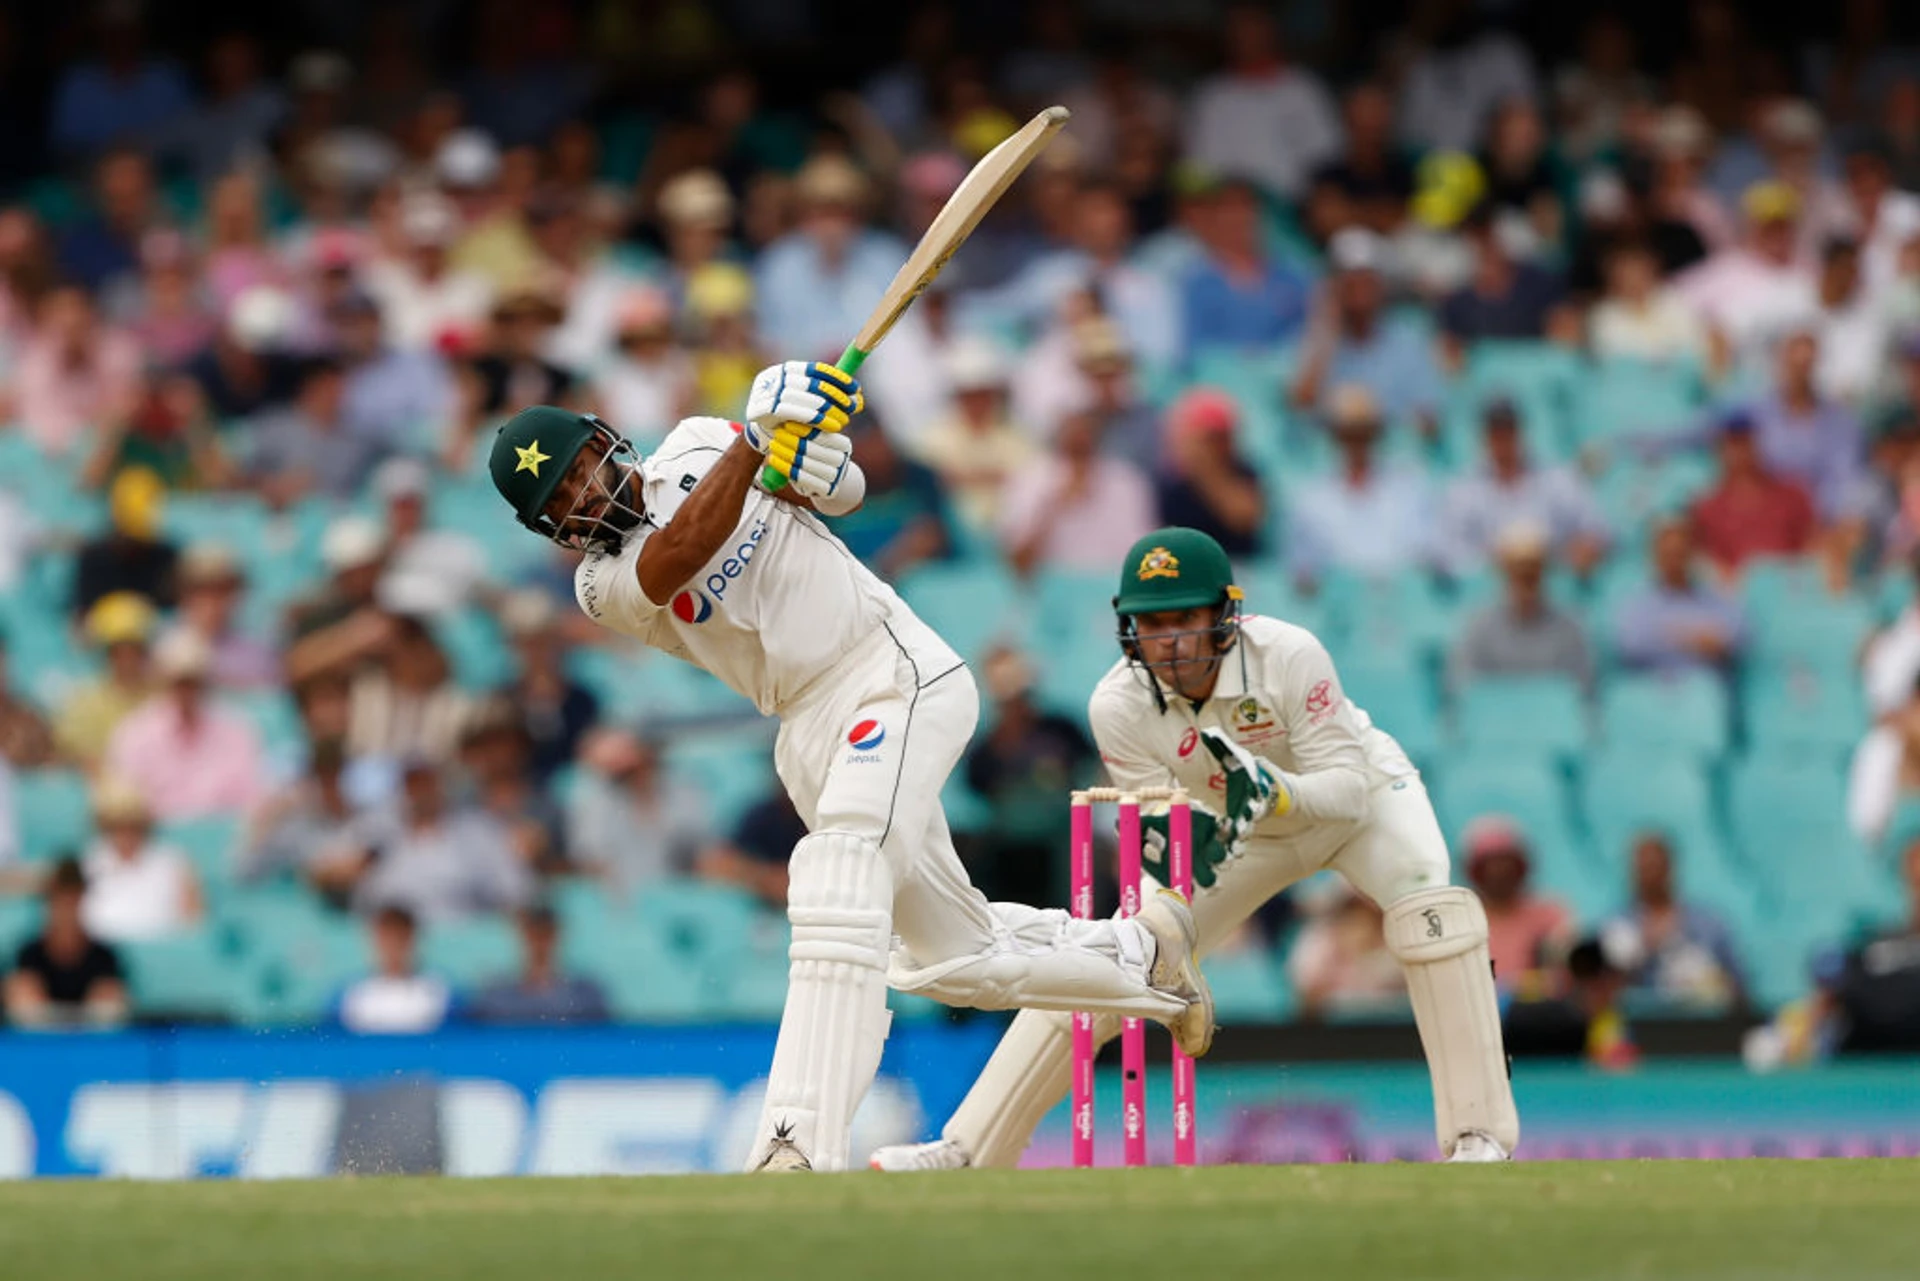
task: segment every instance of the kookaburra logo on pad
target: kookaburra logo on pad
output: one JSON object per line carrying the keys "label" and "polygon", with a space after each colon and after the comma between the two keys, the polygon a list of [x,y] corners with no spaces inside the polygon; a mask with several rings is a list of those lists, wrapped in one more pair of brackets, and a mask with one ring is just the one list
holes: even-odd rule
{"label": "kookaburra logo on pad", "polygon": [[1142,558],[1137,573],[1137,578],[1143,581],[1156,578],[1179,578],[1179,560],[1164,547],[1155,547]]}
{"label": "kookaburra logo on pad", "polygon": [[1442,919],[1437,910],[1429,908],[1421,912],[1427,926],[1426,938],[1437,939],[1443,937],[1444,932]]}

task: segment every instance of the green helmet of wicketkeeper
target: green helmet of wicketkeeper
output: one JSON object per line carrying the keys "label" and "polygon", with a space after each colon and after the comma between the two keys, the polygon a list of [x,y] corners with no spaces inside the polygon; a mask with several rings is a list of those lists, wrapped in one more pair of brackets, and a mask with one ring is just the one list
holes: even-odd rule
{"label": "green helmet of wicketkeeper", "polygon": [[[1235,644],[1243,597],[1226,552],[1214,538],[1200,530],[1174,526],[1157,530],[1136,541],[1123,560],[1114,605],[1119,643],[1128,660],[1183,697],[1202,700],[1211,693],[1221,662]],[[1142,619],[1152,620],[1152,642],[1143,644]]]}

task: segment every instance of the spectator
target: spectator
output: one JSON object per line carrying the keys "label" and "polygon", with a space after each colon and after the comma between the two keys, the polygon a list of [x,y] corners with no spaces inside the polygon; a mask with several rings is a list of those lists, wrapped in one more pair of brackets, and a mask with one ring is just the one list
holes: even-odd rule
{"label": "spectator", "polygon": [[1518,99],[1532,101],[1539,95],[1535,74],[1527,51],[1514,36],[1496,26],[1482,26],[1470,5],[1450,2],[1418,6],[1411,35],[1418,41],[1400,87],[1400,137],[1410,146],[1425,150],[1469,151],[1483,136],[1489,119],[1500,103]]}
{"label": "spectator", "polygon": [[1432,498],[1424,478],[1416,472],[1380,467],[1375,458],[1382,426],[1378,403],[1364,386],[1335,387],[1329,399],[1329,428],[1340,455],[1339,472],[1325,483],[1305,491],[1289,505],[1287,555],[1290,573],[1303,584],[1315,585],[1330,572],[1340,571],[1380,578],[1414,568],[1433,555]]}
{"label": "spectator", "polygon": [[1001,541],[1015,572],[1025,577],[1040,568],[1095,572],[1110,568],[1134,541],[1156,526],[1158,517],[1151,481],[1133,464],[1103,451],[1104,424],[1095,412],[1088,410],[1068,414],[1056,434],[1051,453],[1039,465],[1012,479],[1002,503]]}
{"label": "spectator", "polygon": [[1618,149],[1629,122],[1647,108],[1654,96],[1653,82],[1642,71],[1631,26],[1618,14],[1603,11],[1590,16],[1581,27],[1579,61],[1563,64],[1554,75],[1553,96],[1560,124],[1560,139],[1571,160],[1581,163],[1593,161]]}
{"label": "spectator", "polygon": [[544,354],[550,334],[565,313],[555,298],[538,289],[524,288],[501,295],[493,310],[487,347],[460,371],[458,417],[446,439],[445,466],[454,471],[468,468],[484,429],[534,404],[575,405],[579,393],[574,373],[549,361]]}
{"label": "spectator", "polygon": [[1449,362],[1458,369],[1470,344],[1486,340],[1535,340],[1564,334],[1564,283],[1548,269],[1518,259],[1505,242],[1507,235],[1491,207],[1483,203],[1470,215],[1465,227],[1473,248],[1473,269],[1468,283],[1441,302],[1439,317]]}
{"label": "spectator", "polygon": [[1651,547],[1653,579],[1646,587],[1624,599],[1615,617],[1615,647],[1624,666],[1666,674],[1694,670],[1725,672],[1739,656],[1746,640],[1745,620],[1737,603],[1717,590],[1698,581],[1694,573],[1695,545],[1693,530],[1684,518],[1667,517],[1656,526]]}
{"label": "spectator", "polygon": [[974,536],[986,536],[997,527],[1002,497],[1013,477],[1030,466],[1039,454],[1031,438],[1008,414],[1006,359],[997,347],[982,339],[962,338],[947,351],[944,366],[953,402],[953,412],[933,425],[917,444],[919,460],[935,471],[963,526]]}
{"label": "spectator", "polygon": [[1738,231],[1727,208],[1705,181],[1706,165],[1713,140],[1712,131],[1705,118],[1689,106],[1677,105],[1662,110],[1652,127],[1649,188],[1646,199],[1649,218],[1648,236],[1665,275],[1685,270],[1734,245]]}
{"label": "spectator", "polygon": [[402,799],[397,812],[367,824],[365,845],[358,855],[329,861],[314,870],[324,885],[350,887],[353,906],[364,915],[393,905],[406,909],[417,920],[430,924],[519,908],[531,898],[534,884],[531,872],[517,856],[509,833],[495,818],[471,809],[454,809],[448,805],[439,766],[417,756],[403,762]]}
{"label": "spectator", "polygon": [[619,428],[643,454],[651,454],[674,426],[692,412],[696,393],[693,365],[687,353],[674,342],[672,303],[664,293],[647,285],[629,289],[618,310],[617,354],[602,364],[591,380],[589,398],[598,413]]}
{"label": "spectator", "polygon": [[1303,331],[1307,318],[1308,284],[1297,272],[1271,258],[1263,245],[1258,194],[1250,183],[1236,176],[1220,180],[1207,197],[1194,227],[1204,252],[1185,277],[1182,293],[1182,325],[1189,354],[1217,349],[1250,352],[1290,341]]}
{"label": "spectator", "polygon": [[1539,110],[1531,99],[1518,97],[1503,100],[1493,112],[1487,131],[1487,146],[1480,159],[1488,183],[1488,197],[1499,217],[1520,218],[1538,249],[1550,253],[1562,245],[1565,215],[1558,192],[1558,178],[1548,151],[1548,135]]}
{"label": "spectator", "polygon": [[1884,297],[1869,293],[1862,276],[1860,247],[1854,240],[1835,237],[1822,246],[1821,271],[1816,286],[1818,358],[1814,376],[1816,392],[1824,399],[1847,406],[1858,406],[1878,387],[1886,370],[1890,346],[1888,310]]}
{"label": "spectator", "polygon": [[903,456],[870,410],[862,422],[849,429],[867,479],[866,499],[856,511],[831,520],[834,531],[857,557],[888,581],[896,580],[917,564],[948,557],[952,544],[944,496],[932,470]]}
{"label": "spectator", "polygon": [[568,840],[560,805],[532,774],[532,740],[515,707],[503,700],[495,700],[475,714],[463,734],[460,747],[465,799],[479,812],[493,819],[507,831],[517,857],[527,867],[543,875],[559,874],[569,869]]}
{"label": "spectator", "polygon": [[561,302],[564,314],[545,340],[544,355],[555,364],[576,374],[592,369],[614,341],[624,300],[638,287],[649,287],[605,251],[605,246],[597,240],[581,203],[549,188],[529,205],[528,222],[543,258],[534,280]]}
{"label": "spectator", "polygon": [[737,413],[748,397],[753,378],[766,361],[753,330],[754,297],[752,276],[735,264],[715,262],[701,269],[688,279],[686,306],[694,344],[692,355],[696,393],[696,412],[724,417]]}
{"label": "spectator", "polygon": [[1202,169],[1257,181],[1269,194],[1289,202],[1303,197],[1313,170],[1339,152],[1340,124],[1332,98],[1315,73],[1288,63],[1277,23],[1268,11],[1258,4],[1234,3],[1223,14],[1222,42],[1225,70],[1201,82],[1188,110],[1184,160]]}
{"label": "spectator", "polygon": [[1569,467],[1535,467],[1529,456],[1518,408],[1512,401],[1503,397],[1489,401],[1483,412],[1484,461],[1475,470],[1453,481],[1446,495],[1445,526],[1451,572],[1469,576],[1487,564],[1499,533],[1516,522],[1525,521],[1545,531],[1550,555],[1583,578],[1589,576],[1607,553],[1610,535],[1605,516],[1579,474]]}
{"label": "spectator", "polygon": [[436,192],[422,191],[404,196],[399,210],[401,252],[368,265],[364,282],[385,321],[387,343],[401,352],[456,349],[475,340],[485,324],[493,301],[493,285],[484,275],[452,268],[449,251],[460,231],[459,214],[454,205]]}
{"label": "spectator", "polygon": [[1164,432],[1164,463],[1157,473],[1156,488],[1160,522],[1208,532],[1232,557],[1251,557],[1259,551],[1267,523],[1267,505],[1258,474],[1239,452],[1236,436],[1239,426],[1238,406],[1224,393],[1200,386],[1187,391],[1167,409]]}
{"label": "spectator", "polygon": [[610,727],[594,730],[581,744],[579,776],[570,793],[567,819],[575,862],[621,896],[631,896],[660,881],[691,872],[710,835],[705,798],[685,781],[663,771],[657,744],[626,729]]}
{"label": "spectator", "polygon": [[178,150],[200,182],[209,185],[240,164],[256,163],[265,158],[271,136],[287,110],[283,95],[262,77],[260,48],[253,35],[232,29],[216,36],[206,50],[207,98],[180,116],[178,127],[168,131],[173,149]]}
{"label": "spectator", "polygon": [[1095,753],[1075,721],[1040,708],[1033,699],[1034,671],[1017,651],[999,646],[982,658],[979,668],[993,711],[985,736],[968,751],[965,764],[967,785],[991,806],[990,840],[968,861],[972,877],[992,899],[1025,902],[1059,902],[1067,897],[1053,852],[1069,834],[1056,798],[1082,783],[1092,767]]}
{"label": "spectator", "polygon": [[[1133,357],[1120,328],[1104,315],[1097,315],[1076,323],[1070,331],[1078,388],[1061,413],[1087,399],[1104,424],[1103,442],[1108,450],[1145,469],[1158,464],[1162,446],[1160,416],[1141,398]],[[1058,413],[1048,419],[1058,422]]]}
{"label": "spectator", "polygon": [[1546,995],[1514,1000],[1508,1007],[1503,1031],[1507,1051],[1516,1058],[1559,1058],[1584,1060],[1595,1069],[1630,1070],[1639,1055],[1619,1003],[1629,983],[1621,961],[1612,956],[1605,937],[1582,938],[1567,951],[1565,964],[1541,986]]}
{"label": "spectator", "polygon": [[54,762],[56,751],[52,730],[40,707],[17,692],[14,685],[8,637],[0,633],[0,761],[15,771],[44,768]]}
{"label": "spectator", "polygon": [[1886,628],[1875,634],[1867,644],[1862,661],[1862,673],[1867,709],[1873,718],[1882,718],[1905,704],[1920,674],[1920,557],[1910,552],[1906,568],[1910,578],[1915,580],[1906,605]]}
{"label": "spectator", "polygon": [[532,146],[517,147],[503,154],[493,138],[478,128],[457,128],[446,135],[436,151],[434,166],[442,193],[455,201],[465,230],[450,251],[453,270],[483,275],[497,294],[528,285],[540,272],[542,254],[531,233],[526,215],[538,189],[540,156]]}
{"label": "spectator", "polygon": [[178,372],[160,372],[140,381],[130,413],[102,420],[79,476],[80,485],[95,490],[128,468],[144,468],[154,473],[167,487],[177,490],[219,490],[228,487],[234,475],[198,384],[189,376]]}
{"label": "spectator", "polygon": [[304,364],[293,404],[264,413],[250,431],[246,471],[250,482],[274,508],[284,508],[311,496],[339,502],[358,496],[389,447],[348,427],[345,409],[346,372],[341,363],[329,357],[315,357]]}
{"label": "spectator", "polygon": [[1680,899],[1675,884],[1674,852],[1666,836],[1648,833],[1635,840],[1632,857],[1632,900],[1627,910],[1604,925],[1600,933],[1608,942],[1609,952],[1630,960],[1626,967],[1631,987],[1674,1001],[1722,1007],[1741,998],[1741,971],[1728,930],[1715,914],[1701,905]]}
{"label": "spectator", "polygon": [[220,178],[209,193],[207,215],[209,244],[204,278],[214,302],[223,310],[250,288],[283,286],[289,283],[277,254],[266,244],[261,212],[262,194],[253,175],[239,170]]}
{"label": "spectator", "polygon": [[1405,982],[1402,967],[1385,944],[1381,909],[1342,884],[1329,895],[1332,901],[1308,918],[1286,959],[1287,972],[1299,1001],[1301,1018],[1315,1021],[1330,1013],[1376,1012],[1385,1004],[1404,1000]]}
{"label": "spectator", "polygon": [[1489,925],[1489,948],[1496,977],[1503,991],[1539,994],[1552,988],[1551,974],[1573,942],[1573,920],[1567,908],[1556,900],[1537,894],[1527,885],[1532,863],[1525,837],[1515,823],[1504,815],[1484,815],[1470,823],[1462,839],[1467,851],[1467,877],[1485,907]]}
{"label": "spectator", "polygon": [[147,368],[184,371],[209,350],[217,332],[220,310],[211,306],[202,289],[202,265],[186,237],[173,229],[161,229],[148,232],[140,243],[138,286],[127,290],[123,299],[113,299],[113,312],[137,344]]}
{"label": "spectator", "polygon": [[368,928],[375,961],[373,973],[349,985],[340,996],[333,1016],[346,1031],[357,1034],[421,1034],[436,1031],[452,1020],[456,1010],[455,994],[444,979],[419,972],[416,917],[403,906],[385,906],[372,916]]}
{"label": "spectator", "polygon": [[286,632],[292,641],[285,654],[285,668],[290,683],[299,686],[317,674],[346,671],[376,653],[385,642],[391,629],[375,603],[375,594],[384,568],[386,545],[380,526],[366,517],[350,516],[334,521],[323,534],[319,555],[329,574],[324,583],[289,606]]}
{"label": "spectator", "polygon": [[694,280],[709,266],[725,264],[729,233],[735,216],[735,201],[725,182],[710,169],[698,168],[681,172],[661,187],[657,203],[658,220],[667,248],[668,287],[674,301],[682,306],[689,304]]}
{"label": "spectator", "polygon": [[0,758],[0,892],[4,892],[7,883],[24,870],[20,863],[20,815],[15,796],[15,774],[12,766]]}
{"label": "spectator", "polygon": [[147,941],[182,933],[198,923],[203,913],[201,890],[190,864],[182,853],[153,839],[153,811],[145,795],[124,780],[106,778],[95,787],[93,813],[98,837],[84,859],[86,887],[81,916],[88,934],[108,944]]}
{"label": "spectator", "polygon": [[1413,168],[1396,144],[1393,134],[1393,97],[1385,85],[1369,80],[1347,90],[1343,103],[1344,148],[1314,174],[1305,212],[1308,226],[1318,240],[1329,244],[1342,229],[1362,229],[1381,237],[1391,237],[1404,222],[1413,190]]}
{"label": "spectator", "polygon": [[212,415],[222,423],[280,408],[292,400],[299,388],[301,365],[288,349],[295,324],[295,303],[285,291],[263,286],[246,291],[227,309],[210,347],[194,358],[184,371],[198,383]]}
{"label": "spectator", "polygon": [[1858,418],[1846,408],[1822,397],[1815,382],[1820,342],[1814,333],[1802,328],[1787,335],[1779,345],[1774,391],[1751,406],[1753,429],[1761,460],[1776,474],[1801,484],[1812,498],[1823,522],[1855,519],[1867,498],[1864,465],[1864,438]]}
{"label": "spectator", "polygon": [[1798,483],[1775,475],[1762,463],[1751,417],[1737,413],[1723,421],[1719,449],[1720,475],[1715,486],[1695,501],[1688,516],[1700,548],[1729,582],[1735,580],[1747,562],[1756,557],[1797,556],[1810,550],[1818,526],[1812,503]]}
{"label": "spectator", "polygon": [[65,156],[87,156],[107,146],[150,137],[191,108],[192,94],[184,74],[172,61],[152,56],[146,47],[142,13],[138,4],[107,3],[97,6],[93,17],[95,58],[69,65],[60,77],[54,93],[50,137],[53,150]]}
{"label": "spectator", "polygon": [[61,756],[89,772],[101,758],[120,722],[136,708],[145,703],[153,691],[148,646],[157,625],[157,615],[148,599],[132,592],[115,592],[101,598],[86,614],[83,629],[89,642],[103,651],[106,671],[101,677],[78,685],[60,704],[54,722],[54,735]]}
{"label": "spectator", "polygon": [[373,493],[386,504],[388,546],[379,590],[382,598],[414,614],[445,616],[470,603],[480,589],[487,570],[486,553],[468,536],[430,524],[428,506],[433,489],[433,477],[424,461],[402,455],[383,462],[372,478]]}
{"label": "spectator", "polygon": [[101,325],[90,296],[84,289],[68,286],[53,289],[40,300],[31,337],[21,353],[13,391],[14,410],[22,430],[44,454],[70,456],[89,430],[111,430],[124,425],[138,406],[142,387],[140,350],[131,335]]}
{"label": "spectator", "polygon": [[138,151],[118,149],[105,153],[94,167],[94,212],[63,232],[57,245],[60,271],[84,291],[101,291],[130,280],[137,271],[142,240],[161,222],[151,162]]}
{"label": "spectator", "polygon": [[1387,245],[1376,233],[1358,227],[1340,231],[1329,244],[1328,259],[1334,271],[1322,288],[1300,366],[1290,391],[1294,405],[1305,410],[1323,409],[1329,388],[1356,384],[1368,387],[1377,398],[1389,422],[1416,426],[1427,436],[1437,431],[1445,387],[1430,339],[1419,325],[1388,316],[1385,277]]}
{"label": "spectator", "polygon": [[178,564],[181,626],[198,636],[211,652],[211,674],[222,688],[230,690],[256,690],[279,684],[279,656],[272,646],[242,626],[239,618],[248,581],[238,560],[224,545],[208,543],[189,546]]}
{"label": "spectator", "polygon": [[1894,186],[1903,191],[1920,190],[1920,80],[1908,76],[1891,86],[1883,102],[1882,132],[1886,155],[1894,177]]}
{"label": "spectator", "polygon": [[487,984],[468,1006],[464,1014],[475,1022],[498,1025],[547,1026],[602,1023],[610,1017],[607,999],[599,984],[590,977],[566,974],[560,964],[560,920],[552,908],[538,904],[520,912],[517,919],[522,946],[522,968],[518,974]]}
{"label": "spectator", "polygon": [[373,299],[356,290],[331,307],[328,316],[337,336],[346,373],[342,408],[348,432],[385,450],[419,452],[429,443],[443,439],[455,400],[455,384],[438,354],[425,351],[402,351],[386,345],[381,311]]}
{"label": "spectator", "polygon": [[[362,813],[350,794],[346,754],[339,738],[323,738],[312,746],[304,773],[249,811],[236,859],[236,875],[243,883],[288,877],[306,881],[315,868],[359,859]],[[344,898],[336,898],[334,906],[345,907]]]}
{"label": "spectator", "polygon": [[517,661],[517,670],[503,692],[522,715],[531,741],[531,766],[538,780],[549,783],[560,769],[572,762],[583,735],[600,717],[599,699],[568,672],[565,623],[549,597],[528,588],[510,593],[500,605],[499,618]]}
{"label": "spectator", "polygon": [[1459,691],[1478,678],[1559,675],[1576,682],[1591,693],[1594,675],[1593,655],[1578,619],[1548,600],[1544,584],[1549,545],[1544,527],[1523,519],[1510,524],[1494,542],[1504,583],[1503,599],[1478,611],[1469,620],[1450,658],[1451,685]]}
{"label": "spectator", "polygon": [[742,815],[730,836],[706,847],[696,858],[695,873],[703,879],[745,886],[771,907],[783,911],[787,903],[788,861],[794,847],[808,832],[785,788],[776,786]]}
{"label": "spectator", "polygon": [[1707,353],[1706,334],[1698,315],[1671,289],[1661,283],[1661,265],[1648,242],[1628,239],[1615,244],[1604,261],[1605,293],[1589,314],[1589,344],[1595,356],[1604,359],[1629,359],[1655,362],[1704,359]]}
{"label": "spectator", "polygon": [[1847,806],[1849,827],[1858,838],[1871,845],[1879,845],[1902,806],[1920,795],[1920,679],[1911,680],[1906,700],[1881,714],[1854,751],[1851,765]]}
{"label": "spectator", "polygon": [[1717,249],[1709,258],[1678,276],[1674,285],[1681,298],[1737,359],[1745,361],[1775,338],[1795,317],[1805,315],[1813,302],[1815,281],[1810,267],[1800,258],[1798,242],[1801,208],[1799,195],[1783,183],[1765,182],[1748,190],[1741,201],[1748,229],[1744,242]]}
{"label": "spectator", "polygon": [[154,648],[154,669],[164,691],[123,719],[114,731],[105,756],[106,769],[151,798],[151,806],[163,821],[189,819],[247,808],[264,797],[260,739],[250,722],[210,700],[209,691],[213,654],[205,639],[186,627],[177,627],[163,635]]}
{"label": "spectator", "polygon": [[801,208],[799,228],[765,248],[757,269],[758,331],[769,346],[797,358],[832,359],[864,319],[872,300],[880,296],[906,253],[891,236],[866,228],[861,222],[868,199],[867,179],[844,157],[820,154],[807,162],[794,180]]}
{"label": "spectator", "polygon": [[1848,144],[1844,160],[1844,193],[1837,201],[1829,230],[1858,244],[1860,257],[1857,267],[1867,297],[1879,298],[1898,273],[1897,263],[1902,248],[1920,232],[1920,195],[1896,187],[1891,151],[1883,138],[1862,132]]}
{"label": "spectator", "polygon": [[6,1018],[16,1027],[40,1027],[79,1024],[117,1024],[126,1018],[128,1002],[124,971],[114,950],[91,936],[83,919],[82,907],[87,891],[87,879],[78,862],[69,856],[56,863],[44,887],[45,922],[39,935],[21,945],[4,986]]}
{"label": "spectator", "polygon": [[352,676],[348,748],[353,757],[374,756],[395,760],[417,757],[437,763],[450,762],[474,710],[471,698],[452,682],[451,666],[425,619],[411,614],[388,614],[383,637],[366,655],[373,660]]}

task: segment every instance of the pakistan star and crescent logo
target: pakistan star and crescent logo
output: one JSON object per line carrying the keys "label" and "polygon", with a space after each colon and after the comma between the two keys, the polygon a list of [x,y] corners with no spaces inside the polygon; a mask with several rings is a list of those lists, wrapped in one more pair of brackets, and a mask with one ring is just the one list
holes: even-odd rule
{"label": "pakistan star and crescent logo", "polygon": [[518,463],[515,469],[516,474],[522,471],[529,471],[538,479],[540,465],[552,457],[541,452],[537,438],[527,448],[515,447]]}
{"label": "pakistan star and crescent logo", "polygon": [[1179,578],[1179,560],[1163,547],[1155,547],[1142,558],[1137,573],[1137,578],[1142,581],[1157,578]]}

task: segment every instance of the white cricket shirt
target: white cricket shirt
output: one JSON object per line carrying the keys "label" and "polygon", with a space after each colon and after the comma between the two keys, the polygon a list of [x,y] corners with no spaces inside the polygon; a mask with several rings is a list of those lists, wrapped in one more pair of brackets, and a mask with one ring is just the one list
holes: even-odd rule
{"label": "white cricket shirt", "polygon": [[663,606],[649,601],[638,584],[636,564],[642,547],[675,513],[735,439],[738,429],[724,418],[694,417],[682,421],[640,466],[645,518],[615,553],[588,553],[575,572],[576,599],[593,619],[704,669],[753,702],[763,714],[775,714],[904,605],[890,587],[868,570],[813,513],[750,486],[734,531],[711,560]]}

